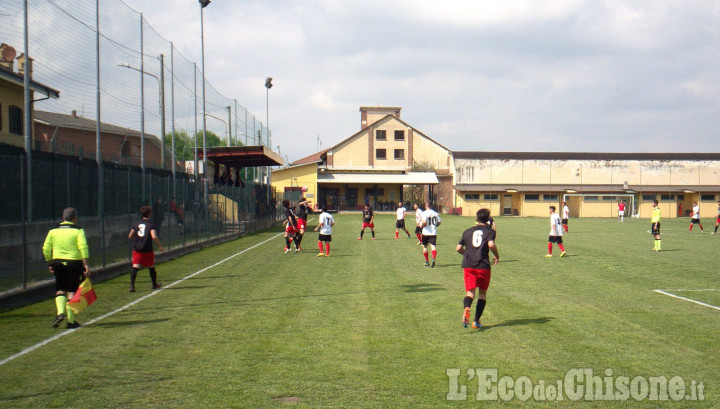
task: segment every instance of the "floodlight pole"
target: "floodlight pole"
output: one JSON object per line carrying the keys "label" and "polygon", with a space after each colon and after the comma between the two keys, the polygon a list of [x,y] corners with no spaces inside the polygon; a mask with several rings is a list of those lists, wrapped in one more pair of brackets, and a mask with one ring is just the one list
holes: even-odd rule
{"label": "floodlight pole", "polygon": [[23,79],[24,93],[24,126],[26,165],[26,185],[27,209],[26,217],[28,222],[32,220],[32,97],[30,87],[30,78],[31,64],[29,56],[29,37],[28,14],[28,0],[24,0],[23,5],[23,15],[24,21],[23,25],[24,47],[25,62]]}
{"label": "floodlight pole", "polygon": [[206,213],[206,220],[209,221],[209,214],[208,191],[209,187],[207,170],[207,140],[206,136],[207,132],[206,115],[206,109],[205,64],[204,41],[204,15],[203,10],[210,2],[210,0],[199,0],[201,7],[201,49],[202,89],[203,126],[203,158],[204,180],[204,201]]}

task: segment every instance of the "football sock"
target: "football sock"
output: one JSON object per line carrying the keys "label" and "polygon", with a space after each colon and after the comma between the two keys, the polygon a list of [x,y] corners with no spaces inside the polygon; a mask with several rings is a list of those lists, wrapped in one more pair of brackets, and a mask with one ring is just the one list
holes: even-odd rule
{"label": "football sock", "polygon": [[153,267],[149,269],[150,277],[153,285],[154,287],[157,283],[157,273],[155,267]]}
{"label": "football sock", "polygon": [[475,317],[474,321],[479,321],[481,316],[483,313],[486,304],[486,300],[484,299],[478,299],[478,301],[476,307]]}
{"label": "football sock", "polygon": [[660,252],[661,248],[661,240],[657,240],[657,248]]}
{"label": "football sock", "polygon": [[718,225],[716,225],[715,228],[714,232],[715,230],[715,233],[717,233],[718,227]]}
{"label": "football sock", "polygon": [[362,238],[364,234],[364,230],[365,229],[361,230],[360,235],[361,239]]}
{"label": "football sock", "polygon": [[295,236],[293,237],[293,241],[295,244],[296,249],[299,248],[298,238],[299,237]]}
{"label": "football sock", "polygon": [[436,259],[437,251],[438,250],[432,250],[432,256],[433,260]]}
{"label": "football sock", "polygon": [[395,239],[398,239],[399,235],[399,233],[397,230],[395,233]]}
{"label": "football sock", "polygon": [[[416,234],[417,237],[420,243],[422,241],[422,237],[421,234]],[[717,231],[717,226],[716,229]]]}
{"label": "football sock", "polygon": [[551,256],[552,252],[552,243],[549,242],[548,245],[548,254],[550,254]]}
{"label": "football sock", "polygon": [[693,227],[693,224],[690,224],[689,231],[692,231]]}
{"label": "football sock", "polygon": [[323,253],[323,245],[321,241],[318,241],[318,246],[320,254],[321,253]]}
{"label": "football sock", "polygon": [[564,252],[565,250],[563,244],[558,244],[559,249],[560,247],[561,252]]}
{"label": "football sock", "polygon": [[428,257],[428,253],[429,252],[425,251],[423,253],[426,263],[427,262],[429,261]]}
{"label": "football sock", "polygon": [[137,275],[138,269],[138,268],[133,267],[131,273],[131,286],[133,286],[134,287]]}
{"label": "football sock", "polygon": [[285,240],[286,244],[285,248],[288,249],[290,248],[290,245],[291,241],[289,237],[285,237]]}
{"label": "football sock", "polygon": [[57,310],[57,314],[66,314],[67,296],[63,295],[57,295],[55,298],[56,306]]}
{"label": "football sock", "polygon": [[297,242],[298,246],[300,246],[303,238],[304,236],[305,235],[301,234],[297,236],[298,238]]}
{"label": "football sock", "polygon": [[330,242],[326,242],[326,254],[329,255],[330,249]]}
{"label": "football sock", "polygon": [[704,231],[704,229],[702,225],[703,224],[699,224],[699,226],[701,229],[701,231]]}
{"label": "football sock", "polygon": [[374,230],[371,230],[372,236],[374,238],[375,238],[375,234]]}
{"label": "football sock", "polygon": [[466,296],[463,301],[464,307],[464,308],[468,308],[471,307],[473,300],[473,298],[468,296]]}
{"label": "football sock", "polygon": [[409,232],[410,231],[405,230],[407,231],[405,231],[409,239],[411,236]]}
{"label": "football sock", "polygon": [[67,318],[69,323],[73,323],[75,322],[74,315],[75,315],[71,308],[67,308]]}

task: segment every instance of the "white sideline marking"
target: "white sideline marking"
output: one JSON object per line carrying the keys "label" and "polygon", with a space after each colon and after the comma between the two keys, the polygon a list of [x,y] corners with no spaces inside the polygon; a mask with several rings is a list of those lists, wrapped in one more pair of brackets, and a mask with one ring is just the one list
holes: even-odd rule
{"label": "white sideline marking", "polygon": [[283,233],[275,235],[268,239],[232,255],[214,264],[197,271],[185,277],[163,287],[131,302],[115,310],[95,318],[88,322],[82,327],[74,329],[69,329],[42,341],[15,354],[0,360],[0,366],[20,357],[36,350],[45,345],[73,332],[95,323],[133,306],[142,301],[159,293],[164,290],[202,273],[223,263],[235,257],[255,248],[272,240]]}
{"label": "white sideline marking", "polygon": [[[662,294],[675,298],[683,300],[714,309],[720,311],[720,307],[709,304],[688,298],[669,293],[660,289],[656,289],[652,291]],[[709,289],[707,290],[694,290],[697,291],[718,291],[713,289]],[[692,291],[690,290],[682,290],[685,291]]]}

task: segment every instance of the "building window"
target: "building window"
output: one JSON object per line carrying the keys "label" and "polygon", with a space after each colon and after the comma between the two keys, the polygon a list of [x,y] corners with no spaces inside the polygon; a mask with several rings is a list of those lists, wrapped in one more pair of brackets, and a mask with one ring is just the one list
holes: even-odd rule
{"label": "building window", "polygon": [[399,141],[405,140],[405,132],[402,130],[395,130],[394,133],[394,140]]}
{"label": "building window", "polygon": [[474,179],[474,167],[465,167],[461,168],[461,179],[464,181],[468,182],[472,182]]}
{"label": "building window", "polygon": [[557,201],[558,199],[558,195],[556,194],[543,194],[543,200],[546,201]]}
{"label": "building window", "polygon": [[378,188],[376,189],[372,188],[368,188],[366,189],[365,190],[365,195],[369,197],[373,197],[377,194],[378,197],[382,197],[384,194],[384,188]]}
{"label": "building window", "polygon": [[465,196],[465,200],[479,200],[480,194],[478,193],[466,193]]}
{"label": "building window", "polygon": [[584,199],[584,201],[599,201],[599,196],[585,196]]}
{"label": "building window", "polygon": [[8,107],[9,121],[9,132],[13,134],[23,135],[23,113],[22,109],[16,106],[11,105]]}
{"label": "building window", "polygon": [[375,132],[375,136],[376,140],[381,140],[383,141],[387,139],[386,136],[386,130],[376,130]]}
{"label": "building window", "polygon": [[498,195],[496,194],[484,194],[484,200],[498,200]]}
{"label": "building window", "polygon": [[701,201],[715,201],[715,194],[702,194],[701,197]]}
{"label": "building window", "polygon": [[376,159],[380,159],[384,160],[387,159],[386,154],[386,149],[376,149]]}
{"label": "building window", "polygon": [[661,196],[661,200],[664,201],[670,201],[675,200],[675,195],[669,194],[662,194]]}
{"label": "building window", "polygon": [[653,195],[646,194],[642,195],[642,200],[645,201],[651,201],[656,200],[656,195]]}
{"label": "building window", "polygon": [[404,149],[394,149],[394,159],[399,160],[405,159],[404,153]]}
{"label": "building window", "polygon": [[525,200],[528,201],[539,201],[540,197],[540,195],[538,194],[526,194],[525,196]]}

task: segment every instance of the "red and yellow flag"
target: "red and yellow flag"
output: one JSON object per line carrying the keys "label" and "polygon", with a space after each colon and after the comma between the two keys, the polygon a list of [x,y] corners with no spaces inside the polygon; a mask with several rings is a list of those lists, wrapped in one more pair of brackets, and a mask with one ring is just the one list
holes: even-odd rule
{"label": "red and yellow flag", "polygon": [[76,314],[78,314],[95,301],[97,297],[92,286],[92,284],[89,278],[86,278],[80,285],[74,295],[73,298],[68,301],[68,307]]}

